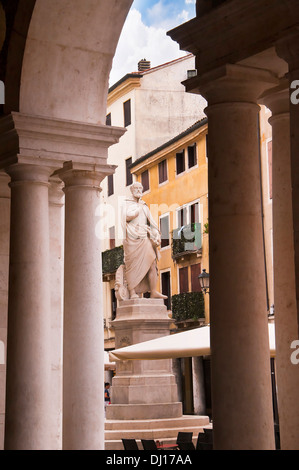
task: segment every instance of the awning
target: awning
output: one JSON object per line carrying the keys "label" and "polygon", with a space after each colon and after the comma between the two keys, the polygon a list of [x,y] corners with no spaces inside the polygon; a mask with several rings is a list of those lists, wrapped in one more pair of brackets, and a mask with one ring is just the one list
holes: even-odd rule
{"label": "awning", "polygon": [[[211,352],[210,349],[210,326],[204,326],[198,328],[158,338],[122,348],[109,352],[110,361],[144,360],[152,360],[172,358],[192,357],[201,356],[209,356]],[[275,357],[275,328],[273,323],[269,323],[269,345],[271,357]]]}
{"label": "awning", "polygon": [[114,370],[115,368],[115,363],[110,361],[109,353],[106,351],[104,351],[104,364],[105,370]]}

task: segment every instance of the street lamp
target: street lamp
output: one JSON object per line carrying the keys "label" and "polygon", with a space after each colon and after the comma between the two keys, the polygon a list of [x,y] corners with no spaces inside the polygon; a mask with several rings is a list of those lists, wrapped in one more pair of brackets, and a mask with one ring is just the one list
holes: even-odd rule
{"label": "street lamp", "polygon": [[204,294],[209,293],[209,277],[210,279],[209,273],[206,273],[206,269],[203,269],[201,274],[198,277],[201,288],[204,293]]}

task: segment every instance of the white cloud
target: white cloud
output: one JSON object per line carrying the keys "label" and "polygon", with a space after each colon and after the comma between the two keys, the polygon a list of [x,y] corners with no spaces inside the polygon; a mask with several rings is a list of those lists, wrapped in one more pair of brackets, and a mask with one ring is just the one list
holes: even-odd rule
{"label": "white cloud", "polygon": [[[156,66],[177,58],[182,56],[186,53],[180,50],[178,44],[165,34],[168,30],[186,20],[187,12],[183,11],[178,17],[167,20],[160,20],[164,18],[162,1],[154,5],[150,12],[153,26],[147,26],[143,23],[141,13],[137,10],[133,8],[129,13],[120,38],[116,53],[114,58],[112,70],[110,76],[110,86],[112,85],[125,75],[132,72],[137,71],[137,66],[139,61],[144,58],[150,61],[152,66]],[[159,20],[159,14],[162,15]]]}
{"label": "white cloud", "polygon": [[[183,22],[188,21],[190,18],[189,12],[185,9],[181,11],[181,7],[174,5],[163,0],[160,0],[151,7],[147,9],[147,19],[149,23],[153,26],[157,27],[161,27],[166,30],[169,30],[177,26]],[[185,0],[185,3],[189,1],[191,0]]]}
{"label": "white cloud", "polygon": [[186,22],[190,19],[189,14],[190,13],[186,10],[183,10],[178,16],[178,17],[181,21],[182,22]]}
{"label": "white cloud", "polygon": [[186,5],[190,4],[194,4],[195,5],[196,4],[196,0],[185,0],[185,4],[188,4]]}

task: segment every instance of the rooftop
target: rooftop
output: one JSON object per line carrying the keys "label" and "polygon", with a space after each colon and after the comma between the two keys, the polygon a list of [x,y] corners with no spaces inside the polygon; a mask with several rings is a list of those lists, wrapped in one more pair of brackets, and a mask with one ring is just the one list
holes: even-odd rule
{"label": "rooftop", "polygon": [[199,129],[207,124],[208,120],[207,118],[203,118],[195,123],[184,131],[165,143],[145,155],[140,157],[136,161],[131,164],[130,169],[131,169],[137,166],[141,163],[145,161],[152,156],[178,141],[194,131],[198,129]]}
{"label": "rooftop", "polygon": [[123,83],[127,80],[131,78],[142,78],[143,75],[150,73],[178,62],[184,60],[193,56],[193,54],[185,54],[187,55],[181,57],[159,65],[145,70],[139,71],[135,71],[127,74],[110,87],[108,92],[110,93],[117,88]]}

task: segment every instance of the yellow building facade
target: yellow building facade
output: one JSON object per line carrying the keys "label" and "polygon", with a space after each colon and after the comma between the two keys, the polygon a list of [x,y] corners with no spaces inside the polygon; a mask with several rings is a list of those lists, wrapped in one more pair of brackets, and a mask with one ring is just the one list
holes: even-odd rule
{"label": "yellow building facade", "polygon": [[159,225],[162,236],[162,242],[160,250],[160,259],[158,263],[159,279],[159,290],[168,296],[167,307],[172,311],[178,325],[185,327],[194,322],[209,323],[209,310],[208,295],[204,295],[201,291],[198,276],[204,268],[208,272],[209,266],[208,235],[208,202],[207,139],[208,130],[207,119],[202,119],[170,141],[153,151],[135,161],[131,167],[131,171],[139,182],[143,183],[144,189],[143,200],[147,203],[154,218]]}

